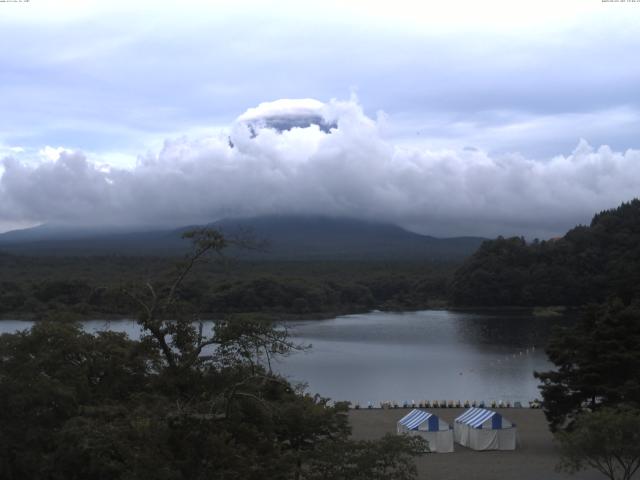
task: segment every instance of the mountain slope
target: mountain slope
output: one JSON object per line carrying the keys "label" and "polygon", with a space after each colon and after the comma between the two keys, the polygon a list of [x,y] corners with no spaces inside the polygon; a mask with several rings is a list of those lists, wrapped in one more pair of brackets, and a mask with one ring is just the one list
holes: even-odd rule
{"label": "mountain slope", "polygon": [[[231,235],[249,235],[266,243],[266,248],[260,251],[234,251],[236,255],[251,259],[286,260],[367,260],[458,259],[469,255],[478,248],[483,239],[475,237],[462,237],[442,239],[417,234],[393,225],[350,219],[340,219],[324,217],[267,216],[245,219],[228,219],[215,222],[209,225]],[[192,227],[138,231],[81,229],[47,226],[40,226],[32,229],[10,232],[0,235],[0,250],[10,253],[37,255],[176,255],[185,252],[189,244],[181,238],[181,234]]]}

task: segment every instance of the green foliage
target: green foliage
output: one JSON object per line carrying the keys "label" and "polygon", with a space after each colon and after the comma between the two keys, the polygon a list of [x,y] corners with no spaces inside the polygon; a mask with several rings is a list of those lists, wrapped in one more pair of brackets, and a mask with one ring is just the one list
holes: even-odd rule
{"label": "green foliage", "polygon": [[[261,262],[250,264],[236,263],[230,270],[228,261],[214,269],[197,264],[177,293],[179,302],[211,317],[235,313],[257,312],[268,313],[275,317],[282,315],[327,315],[354,312],[373,309],[424,309],[433,303],[441,304],[448,295],[449,281],[455,265],[447,264],[421,263],[291,262]],[[25,316],[40,317],[51,311],[64,311],[84,317],[133,316],[140,307],[122,290],[122,285],[143,285],[151,278],[172,278],[174,258],[161,259],[134,257],[124,260],[120,257],[56,258],[42,257],[36,262],[30,257],[0,256],[0,315],[7,317]]]}
{"label": "green foliage", "polygon": [[0,477],[8,479],[81,478],[103,479],[293,478],[302,467],[307,465],[319,442],[339,441],[348,444],[349,429],[344,404],[330,405],[327,399],[298,392],[284,380],[266,370],[261,359],[248,353],[254,347],[283,351],[284,346],[274,347],[276,332],[263,322],[247,320],[220,325],[219,350],[216,355],[188,365],[184,362],[170,369],[152,342],[135,342],[115,333],[85,334],[76,324],[60,322],[39,322],[31,331],[0,337],[0,458]]}
{"label": "green foliage", "polygon": [[636,199],[619,207],[595,215],[589,227],[579,226],[569,231],[563,238],[527,244],[522,238],[501,238],[483,243],[479,250],[456,271],[452,284],[451,293],[453,302],[458,305],[491,306],[507,306],[583,305],[603,301],[610,296],[617,296],[628,304],[635,297],[640,296],[640,200]]}
{"label": "green foliage", "polygon": [[0,313],[19,310],[25,305],[26,297],[21,286],[13,282],[8,281],[0,282]]}
{"label": "green foliage", "polygon": [[417,473],[416,467],[412,457],[426,450],[425,440],[419,437],[400,436],[387,434],[379,441],[323,442],[317,448],[304,478],[311,480],[385,480],[391,478],[399,480],[409,480],[414,478]]}
{"label": "green foliage", "polygon": [[68,305],[76,304],[87,301],[91,293],[91,288],[84,282],[73,280],[60,280],[58,281],[46,281],[34,287],[34,297],[40,301],[45,303],[50,302],[57,302]]}
{"label": "green foliage", "polygon": [[640,406],[640,314],[638,305],[624,306],[622,302],[616,301],[602,307],[590,309],[581,321],[574,326],[558,329],[553,333],[546,350],[550,359],[556,366],[555,370],[535,374],[542,382],[541,390],[544,400],[545,413],[553,430],[564,427],[585,409],[593,410],[606,406],[614,406],[622,403]]}
{"label": "green foliage", "polygon": [[83,409],[90,409],[100,405],[118,404],[137,394],[144,393],[157,357],[145,344],[130,341],[122,334],[106,332],[94,336],[82,332],[77,324],[59,322],[43,322],[37,324],[28,332],[0,336],[0,425],[0,477],[10,479],[27,478],[45,478],[43,472],[55,470],[54,448],[65,425],[79,415]]}
{"label": "green foliage", "polygon": [[561,432],[556,435],[561,447],[561,462],[558,468],[573,473],[578,472],[588,467],[593,467],[611,480],[630,480],[640,466],[640,411],[623,408],[617,409],[604,408],[595,412],[581,414],[570,431]]}
{"label": "green foliage", "polygon": [[[139,322],[145,333],[138,342],[116,333],[87,334],[77,325],[57,315],[56,322],[39,322],[29,331],[0,336],[0,478],[11,480],[96,480],[317,479],[328,467],[337,468],[335,478],[353,478],[410,480],[416,477],[411,457],[419,451],[413,441],[388,437],[379,442],[351,442],[345,404],[307,394],[271,371],[271,358],[301,347],[289,341],[286,330],[275,328],[270,321],[249,316],[219,320],[211,331],[206,333],[192,304],[184,301],[181,290],[192,270],[211,253],[220,253],[227,244],[217,234],[199,231],[193,234],[194,250],[177,267],[172,278],[124,289],[127,296],[140,307]],[[65,290],[52,289],[54,299],[67,294]]]}

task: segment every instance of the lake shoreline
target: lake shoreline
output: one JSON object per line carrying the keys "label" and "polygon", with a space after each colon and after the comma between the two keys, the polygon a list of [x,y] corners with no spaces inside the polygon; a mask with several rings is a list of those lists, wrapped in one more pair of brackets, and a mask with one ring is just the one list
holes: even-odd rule
{"label": "lake shoreline", "polygon": [[[551,306],[547,307],[537,306],[531,307],[509,306],[454,306],[437,302],[430,305],[424,305],[413,308],[395,308],[380,306],[372,308],[357,308],[329,311],[296,313],[292,312],[281,312],[257,311],[217,313],[210,312],[201,314],[201,318],[206,321],[213,321],[233,316],[258,316],[275,322],[288,321],[302,321],[325,320],[352,315],[370,314],[375,312],[396,313],[412,313],[424,311],[445,311],[465,313],[492,314],[504,315],[515,314],[519,316],[538,317],[556,317],[571,316],[583,312],[586,307]],[[12,321],[31,321],[36,322],[44,320],[47,316],[53,314],[68,315],[71,320],[80,322],[85,321],[104,320],[108,321],[129,320],[135,320],[139,313],[119,314],[93,312],[89,314],[82,314],[75,312],[53,312],[31,313],[18,311],[0,313],[0,322],[7,320]]]}
{"label": "lake shoreline", "polygon": [[[366,314],[377,312],[400,313],[405,313],[433,310],[448,310],[446,308],[422,306],[417,308],[389,309],[381,308],[366,308],[337,310],[329,311],[296,313],[290,312],[282,312],[256,311],[217,313],[207,312],[200,314],[203,321],[213,321],[235,316],[257,316],[277,322],[284,321],[326,320],[344,316]],[[135,319],[139,313],[123,314],[93,313],[85,315],[74,312],[54,312],[64,314],[68,313],[70,318],[75,321],[112,320],[128,320]],[[24,312],[8,312],[0,315],[0,321],[8,320],[41,321],[51,312],[36,314]]]}

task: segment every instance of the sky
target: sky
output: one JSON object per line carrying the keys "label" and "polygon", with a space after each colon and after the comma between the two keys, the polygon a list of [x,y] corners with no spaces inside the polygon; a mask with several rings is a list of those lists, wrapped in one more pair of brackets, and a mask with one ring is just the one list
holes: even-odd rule
{"label": "sky", "polygon": [[[581,0],[411,2],[407,1],[291,2],[210,1],[152,2],[33,0],[0,3],[0,122],[0,231],[46,223],[172,226],[211,221],[222,217],[270,214],[326,214],[392,222],[420,232],[440,236],[464,235],[554,237],[579,223],[588,223],[594,213],[640,195],[640,2]],[[311,125],[278,132],[264,123],[247,129],[247,117],[308,114],[310,108],[334,128]]]}

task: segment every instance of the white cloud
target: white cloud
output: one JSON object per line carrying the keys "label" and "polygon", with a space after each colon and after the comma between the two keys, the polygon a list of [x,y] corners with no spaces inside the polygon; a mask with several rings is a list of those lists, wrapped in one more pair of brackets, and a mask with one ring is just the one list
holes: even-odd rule
{"label": "white cloud", "polygon": [[322,115],[325,108],[324,104],[317,100],[308,98],[306,99],[281,99],[274,101],[261,103],[256,107],[250,108],[244,113],[238,117],[237,121],[248,121],[271,116],[296,115],[312,116],[315,115]]}
{"label": "white cloud", "polygon": [[[341,215],[395,222],[434,235],[475,234],[493,236],[498,234],[557,235],[578,222],[585,222],[598,210],[612,207],[637,195],[640,178],[640,150],[617,152],[604,145],[595,149],[582,139],[573,153],[538,161],[517,154],[494,156],[477,149],[430,150],[395,145],[381,135],[379,121],[366,117],[357,101],[345,102],[333,101],[321,107],[325,118],[337,119],[337,128],[327,134],[315,125],[281,132],[262,128],[254,138],[240,121],[231,130],[232,147],[225,133],[191,140],[186,137],[167,141],[158,153],[140,157],[134,169],[124,169],[88,161],[83,153],[56,149],[45,150],[59,158],[37,164],[7,157],[3,163],[5,171],[0,180],[0,222],[30,222],[121,223],[181,225],[209,221],[226,216],[283,213]],[[288,103],[289,112],[295,111],[295,104]]]}
{"label": "white cloud", "polygon": [[51,161],[55,161],[59,160],[61,155],[64,153],[71,153],[73,152],[63,147],[52,147],[47,145],[38,152],[40,156],[47,160]]}

